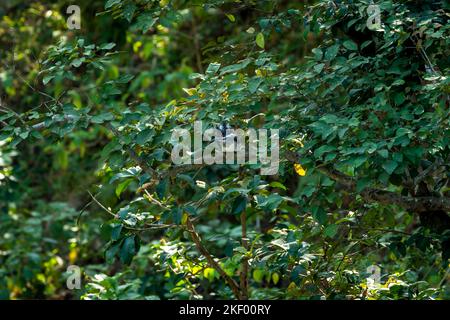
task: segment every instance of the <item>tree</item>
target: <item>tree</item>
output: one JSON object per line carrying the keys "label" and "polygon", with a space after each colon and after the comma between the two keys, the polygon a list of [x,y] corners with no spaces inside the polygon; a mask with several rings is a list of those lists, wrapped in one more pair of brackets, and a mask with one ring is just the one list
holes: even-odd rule
{"label": "tree", "polygon": [[[102,229],[109,237],[104,259],[135,265],[135,272],[93,278],[84,298],[140,297],[144,296],[206,298],[220,297],[241,299],[256,298],[448,298],[448,260],[450,256],[449,86],[448,73],[449,38],[448,7],[444,1],[384,1],[373,7],[372,1],[312,1],[301,4],[287,1],[166,1],[108,0],[96,21],[112,28],[109,34],[87,32],[104,26],[89,21],[87,31],[69,31],[57,44],[50,33],[42,44],[29,40],[19,45],[20,52],[30,52],[30,45],[42,46],[42,63],[8,53],[2,105],[2,138],[7,138],[8,146],[28,155],[27,147],[51,145],[58,141],[61,148],[60,162],[67,168],[67,145],[91,139],[102,148],[98,156],[88,156],[100,165],[87,198],[110,217]],[[180,128],[193,132],[195,121],[202,121],[204,128],[215,128],[225,123],[237,129],[262,128],[280,129],[280,167],[277,175],[260,176],[260,165],[174,165],[170,159],[172,130]],[[18,12],[11,12],[15,19],[3,19],[2,32],[12,28],[9,41],[24,35]],[[147,273],[151,287],[136,281],[125,289],[116,286],[121,279]],[[379,283],[366,282],[370,266],[381,265],[383,276]],[[47,24],[63,30],[62,17],[32,23],[44,29]],[[379,10],[380,24],[372,28],[370,14]],[[82,214],[79,221],[89,219],[89,214]]]}

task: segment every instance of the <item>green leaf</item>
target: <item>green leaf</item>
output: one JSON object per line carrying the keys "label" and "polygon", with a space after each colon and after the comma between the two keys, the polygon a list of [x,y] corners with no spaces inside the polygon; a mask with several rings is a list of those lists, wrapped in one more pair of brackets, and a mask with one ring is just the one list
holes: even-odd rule
{"label": "green leaf", "polygon": [[220,68],[221,64],[219,63],[210,63],[206,71],[206,74],[209,75],[215,74]]}
{"label": "green leaf", "polygon": [[119,242],[110,246],[105,252],[105,260],[109,263],[113,263],[114,261],[115,256],[117,255],[120,249],[120,242]]}
{"label": "green leaf", "polygon": [[131,263],[132,259],[136,254],[138,250],[136,240],[137,240],[135,235],[133,235],[126,238],[125,239],[120,250],[120,258],[121,262],[127,265]]}
{"label": "green leaf", "polygon": [[395,80],[392,84],[392,86],[399,86],[405,84],[405,81],[402,79],[399,79]]}
{"label": "green leaf", "polygon": [[137,8],[135,4],[133,3],[127,3],[124,8],[123,13],[124,18],[129,22],[131,22],[132,19]]}
{"label": "green leaf", "polygon": [[328,225],[324,230],[324,232],[325,236],[332,238],[337,234],[339,226],[335,224],[330,224],[332,225]]}
{"label": "green leaf", "polygon": [[116,174],[110,179],[109,183],[113,183],[115,181],[125,178],[134,178],[142,171],[137,167],[133,167],[125,170]]}
{"label": "green leaf", "polygon": [[312,208],[312,215],[315,220],[322,225],[327,221],[327,214],[325,210],[323,208],[319,207],[316,207]]}
{"label": "green leaf", "polygon": [[123,228],[123,225],[118,223],[111,225],[112,229],[111,230],[111,239],[114,241],[116,241],[120,239],[121,232]]}
{"label": "green leaf", "polygon": [[268,211],[272,211],[277,209],[283,201],[284,199],[280,195],[276,193],[273,193],[266,197],[258,196],[257,199],[258,206]]}
{"label": "green leaf", "polygon": [[163,199],[167,192],[168,184],[169,183],[168,178],[166,178],[159,182],[159,183],[156,188],[156,192],[158,196],[159,199]]}
{"label": "green leaf", "polygon": [[264,49],[265,45],[265,41],[264,36],[262,33],[258,33],[256,37],[256,43],[260,48]]}
{"label": "green leaf", "polygon": [[388,154],[388,150],[384,149],[381,149],[377,151],[378,154],[384,158],[388,158],[389,152]]}
{"label": "green leaf", "polygon": [[273,273],[272,276],[272,280],[275,285],[279,282],[280,277],[278,273]]}
{"label": "green leaf", "polygon": [[171,211],[172,217],[173,222],[178,225],[181,224],[183,214],[183,210],[180,207],[176,207],[178,208],[175,208]]}
{"label": "green leaf", "polygon": [[132,179],[128,179],[120,183],[119,184],[116,188],[115,191],[116,196],[119,198],[120,198],[121,193],[124,191],[133,180]]}
{"label": "green leaf", "polygon": [[234,193],[238,193],[242,195],[246,195],[251,191],[250,189],[242,188],[229,188],[224,194],[222,198],[222,200],[224,200],[230,195]]}
{"label": "green leaf", "polygon": [[371,183],[371,179],[367,178],[362,178],[357,181],[356,190],[359,193],[365,189]]}
{"label": "green leaf", "polygon": [[249,92],[253,94],[254,93],[258,90],[258,88],[263,81],[263,78],[259,77],[255,77],[251,79],[250,79],[248,84],[248,88]]}
{"label": "green leaf", "polygon": [[220,74],[223,75],[229,73],[233,73],[241,70],[245,68],[250,64],[251,60],[249,59],[244,59],[239,63],[223,67]]}
{"label": "green leaf", "polygon": [[217,273],[214,268],[205,268],[203,272],[203,276],[211,282],[214,281],[215,278]]}
{"label": "green leaf", "polygon": [[106,121],[109,121],[113,119],[115,117],[110,113],[106,112],[101,114],[93,116],[92,115],[91,122],[94,123],[100,124]]}
{"label": "green leaf", "polygon": [[124,75],[122,76],[116,80],[113,80],[117,83],[124,84],[129,82],[135,77],[132,75]]}
{"label": "green leaf", "polygon": [[350,40],[348,40],[343,43],[343,45],[344,47],[349,50],[356,51],[358,50],[358,45],[354,42]]}
{"label": "green leaf", "polygon": [[259,283],[262,282],[264,275],[264,271],[260,269],[255,269],[253,272],[253,279],[257,282]]}
{"label": "green leaf", "polygon": [[20,133],[19,136],[20,138],[25,139],[28,137],[30,132],[28,131],[24,131]]}
{"label": "green leaf", "polygon": [[234,21],[236,20],[233,14],[226,14],[227,18],[232,22],[236,22]]}
{"label": "green leaf", "polygon": [[406,99],[404,93],[400,92],[394,95],[394,102],[396,106],[400,106]]}
{"label": "green leaf", "polygon": [[245,210],[248,200],[246,196],[242,195],[239,195],[234,201],[232,207],[232,214],[239,214]]}
{"label": "green leaf", "polygon": [[335,147],[331,145],[323,145],[314,151],[314,155],[316,158],[320,158],[326,153],[336,150],[336,147]]}
{"label": "green leaf", "polygon": [[93,61],[92,63],[91,61],[92,66],[93,66],[98,69],[101,70],[105,70],[105,68],[102,63],[97,61]]}
{"label": "green leaf", "polygon": [[116,46],[116,44],[114,43],[107,43],[102,45],[98,48],[101,50],[110,50]]}
{"label": "green leaf", "polygon": [[317,64],[314,66],[314,70],[318,73],[322,73],[321,72],[323,69],[325,65],[324,63],[319,63],[321,64]]}
{"label": "green leaf", "polygon": [[398,165],[398,163],[392,160],[389,160],[382,164],[383,169],[390,175],[392,174],[397,167]]}
{"label": "green leaf", "polygon": [[314,53],[315,60],[320,61],[322,59],[323,55],[323,51],[319,48],[316,48],[312,49],[312,51],[313,55]]}
{"label": "green leaf", "polygon": [[278,188],[283,190],[287,190],[286,186],[281,183],[277,181],[274,181],[269,184],[269,185],[274,188]]}
{"label": "green leaf", "polygon": [[339,51],[339,45],[337,44],[330,47],[326,50],[325,56],[325,60],[330,61],[334,59]]}
{"label": "green leaf", "polygon": [[144,146],[147,142],[151,142],[151,140],[154,135],[154,130],[149,128],[147,128],[138,133],[136,137],[136,143],[142,146]]}
{"label": "green leaf", "polygon": [[48,75],[43,78],[43,83],[44,85],[48,84],[51,80],[55,78],[55,76],[53,75]]}
{"label": "green leaf", "polygon": [[108,9],[117,4],[121,3],[121,0],[110,0],[106,1],[105,5],[105,9]]}
{"label": "green leaf", "polygon": [[149,13],[144,13],[146,14],[139,15],[137,19],[137,22],[133,26],[139,30],[142,30],[143,35],[144,34],[153,27],[158,20],[158,18],[154,17]]}
{"label": "green leaf", "polygon": [[351,167],[355,169],[359,168],[359,167],[367,161],[367,156],[363,155],[361,156],[359,156],[353,157],[349,159],[344,163],[348,164]]}
{"label": "green leaf", "polygon": [[78,59],[74,59],[71,63],[71,65],[75,67],[76,68],[80,67],[85,59],[86,58],[80,58]]}

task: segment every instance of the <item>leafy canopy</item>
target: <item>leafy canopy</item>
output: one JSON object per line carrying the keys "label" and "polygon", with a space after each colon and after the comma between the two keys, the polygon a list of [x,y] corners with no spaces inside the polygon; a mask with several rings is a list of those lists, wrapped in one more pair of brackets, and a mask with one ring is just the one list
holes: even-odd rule
{"label": "leafy canopy", "polygon": [[[9,231],[14,225],[25,229],[48,219],[47,206],[54,207],[56,201],[68,203],[65,215],[49,222],[52,226],[65,217],[67,226],[74,222],[73,206],[79,213],[76,231],[88,238],[72,241],[72,252],[85,252],[83,257],[71,261],[84,265],[89,285],[84,289],[83,298],[232,298],[423,299],[448,298],[450,184],[449,48],[450,40],[449,8],[445,1],[379,1],[381,27],[373,31],[367,27],[369,1],[228,1],[224,0],[178,1],[107,0],[82,2],[82,12],[96,11],[91,20],[83,16],[81,31],[66,31],[62,5],[29,4],[25,13],[9,8],[0,23],[1,47],[13,47],[15,51],[5,51],[0,71],[2,159],[0,181],[2,207],[0,230],[11,234],[0,239],[0,272],[7,275],[0,282],[0,293],[11,298],[36,294],[38,283],[51,283],[50,271],[42,271],[42,260],[59,258],[30,255]],[[171,134],[176,127],[192,130],[197,119],[208,129],[226,123],[237,128],[280,128],[281,148],[280,170],[276,176],[259,176],[259,165],[174,166],[170,160]],[[68,187],[63,177],[53,174],[47,191],[38,191],[35,182],[46,176],[43,172],[25,182],[25,173],[48,168],[46,162],[33,164],[33,149],[45,153],[54,160],[52,170],[73,178],[74,187]],[[19,279],[10,272],[13,264],[26,257],[35,262],[35,271],[26,271],[26,279]],[[92,260],[97,232],[103,234],[104,255]],[[100,232],[91,218],[91,211],[106,214]],[[381,281],[370,282],[369,266],[381,267]],[[79,189],[73,197],[84,200],[70,204],[70,189]],[[45,198],[41,210],[32,201]],[[59,248],[52,255],[61,256],[68,248]],[[11,168],[14,155],[20,163]],[[32,231],[29,237],[45,237]],[[47,10],[44,18],[36,14]]]}

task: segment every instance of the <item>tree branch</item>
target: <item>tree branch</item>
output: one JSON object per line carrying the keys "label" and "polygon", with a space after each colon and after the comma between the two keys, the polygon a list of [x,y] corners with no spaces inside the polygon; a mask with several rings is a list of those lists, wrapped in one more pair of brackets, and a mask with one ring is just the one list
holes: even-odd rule
{"label": "tree branch", "polygon": [[[432,197],[434,196],[421,197],[403,196],[397,193],[373,188],[367,188],[359,194],[368,202],[378,202],[384,204],[398,205],[406,210],[414,212],[436,211],[441,210],[448,212],[450,211],[450,199],[446,197]],[[335,171],[320,167],[318,170],[339,183],[349,192],[356,193],[356,184],[353,179]]]}
{"label": "tree branch", "polygon": [[209,252],[202,243],[200,238],[189,216],[186,221],[187,229],[190,234],[193,241],[198,250],[206,259],[209,265],[216,270],[227,283],[230,288],[235,296],[238,300],[242,300],[243,298],[238,285],[235,280],[226,273],[222,268],[214,259]]}
{"label": "tree branch", "polygon": [[[369,202],[378,202],[384,204],[398,205],[406,210],[413,212],[438,211],[440,210],[450,212],[450,198],[446,197],[426,196],[422,197],[404,196],[398,193],[389,191],[372,188],[365,188],[360,194],[363,198],[365,200]],[[328,168],[324,166],[319,166],[317,170],[339,183],[344,189],[350,193],[358,194],[356,190],[356,182],[353,177],[347,176],[333,169]],[[298,154],[287,150],[285,154],[286,159],[292,162],[299,162]]]}

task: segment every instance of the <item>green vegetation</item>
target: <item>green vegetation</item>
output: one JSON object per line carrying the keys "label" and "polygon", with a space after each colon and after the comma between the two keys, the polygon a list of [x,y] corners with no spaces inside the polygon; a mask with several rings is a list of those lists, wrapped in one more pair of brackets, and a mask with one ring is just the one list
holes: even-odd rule
{"label": "green vegetation", "polygon": [[[449,299],[450,219],[450,7],[446,0],[377,0],[381,25],[369,29],[371,0],[304,1],[244,0],[112,0],[44,1],[2,0],[0,12],[0,299]],[[215,128],[225,123],[234,128],[280,129],[280,167],[277,175],[260,175],[260,165],[176,165],[171,162],[172,132],[178,128],[192,130],[195,121],[202,121],[204,128]],[[81,29],[68,30],[66,7],[75,4],[81,7]],[[82,269],[81,289],[71,291],[67,286],[69,264]]]}

